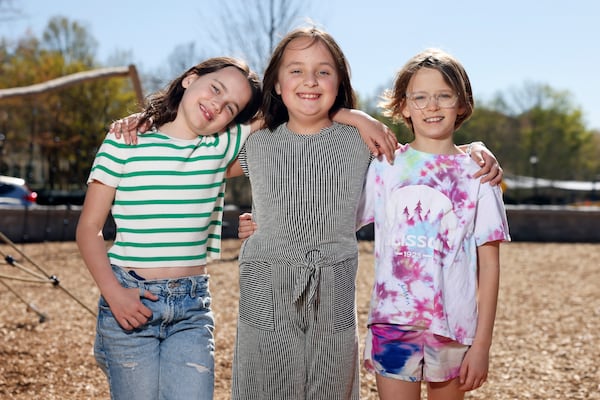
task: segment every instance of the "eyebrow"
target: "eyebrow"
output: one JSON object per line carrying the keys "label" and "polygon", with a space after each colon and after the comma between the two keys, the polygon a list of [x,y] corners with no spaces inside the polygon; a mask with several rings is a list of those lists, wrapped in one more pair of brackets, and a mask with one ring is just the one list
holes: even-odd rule
{"label": "eyebrow", "polygon": [[[228,88],[224,85],[222,81],[217,78],[214,78],[214,80],[221,88],[224,92],[229,93]],[[234,101],[230,102],[234,105],[236,110],[235,109],[236,114],[240,112],[240,108],[236,101]]]}
{"label": "eyebrow", "polygon": [[[303,61],[298,61],[292,60],[292,61],[284,65],[283,66],[283,67],[300,66],[307,65],[307,63]],[[336,65],[328,61],[322,61],[324,62],[320,62],[317,64],[321,66],[323,65],[328,66],[335,69]]]}

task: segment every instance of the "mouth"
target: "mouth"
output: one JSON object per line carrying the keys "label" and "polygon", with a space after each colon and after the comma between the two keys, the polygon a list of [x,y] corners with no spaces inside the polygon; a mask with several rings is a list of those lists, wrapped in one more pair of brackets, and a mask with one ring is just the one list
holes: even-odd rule
{"label": "mouth", "polygon": [[424,122],[429,123],[435,123],[440,122],[445,118],[441,116],[437,116],[433,117],[423,118]]}
{"label": "mouth", "polygon": [[307,100],[317,100],[319,97],[320,99],[320,94],[314,93],[298,93],[297,95],[300,99]]}
{"label": "mouth", "polygon": [[213,114],[203,105],[201,103],[199,106],[201,112],[205,117],[208,121],[212,121],[214,118]]}

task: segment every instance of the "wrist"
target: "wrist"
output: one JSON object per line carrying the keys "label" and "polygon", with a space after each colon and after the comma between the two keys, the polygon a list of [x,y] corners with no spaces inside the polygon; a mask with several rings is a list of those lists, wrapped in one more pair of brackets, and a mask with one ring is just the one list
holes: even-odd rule
{"label": "wrist", "polygon": [[469,143],[466,150],[466,154],[470,156],[474,148],[477,149],[478,145],[479,146],[483,148],[486,148],[485,143],[481,141],[475,141],[470,143]]}

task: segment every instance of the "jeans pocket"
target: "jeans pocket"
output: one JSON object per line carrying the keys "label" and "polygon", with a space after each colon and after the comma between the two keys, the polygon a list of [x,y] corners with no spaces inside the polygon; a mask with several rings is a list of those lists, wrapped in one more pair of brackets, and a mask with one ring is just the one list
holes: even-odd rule
{"label": "jeans pocket", "polygon": [[272,285],[272,265],[261,262],[246,262],[240,264],[239,279],[240,288],[239,315],[240,320],[249,325],[258,329],[270,331],[274,331],[273,283]]}

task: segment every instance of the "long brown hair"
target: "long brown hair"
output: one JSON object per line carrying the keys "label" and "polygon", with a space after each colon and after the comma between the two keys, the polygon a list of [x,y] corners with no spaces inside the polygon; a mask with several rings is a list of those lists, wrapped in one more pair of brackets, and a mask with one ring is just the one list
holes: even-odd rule
{"label": "long brown hair", "polygon": [[308,27],[294,30],[287,34],[280,42],[274,51],[265,72],[263,80],[263,89],[264,95],[261,109],[266,126],[272,130],[289,120],[289,116],[287,108],[283,102],[281,96],[276,93],[275,88],[277,82],[279,69],[287,46],[294,40],[300,38],[307,38],[311,39],[308,47],[319,41],[325,45],[330,52],[334,60],[336,69],[340,79],[340,83],[335,101],[330,111],[330,114],[341,108],[356,108],[356,97],[351,85],[350,78],[350,68],[346,58],[341,49],[332,36],[324,31],[314,27]]}
{"label": "long brown hair", "polygon": [[183,79],[190,75],[196,75],[200,76],[220,70],[227,67],[235,67],[245,76],[249,84],[251,91],[251,96],[247,105],[234,117],[233,121],[237,123],[245,123],[255,116],[260,107],[262,99],[262,91],[259,77],[255,72],[251,71],[247,64],[241,60],[229,57],[214,57],[206,60],[190,68],[184,73],[172,81],[165,90],[157,92],[148,97],[147,104],[138,122],[138,127],[142,126],[150,119],[155,126],[160,126],[175,119],[177,115],[178,108],[186,88],[182,86]]}

